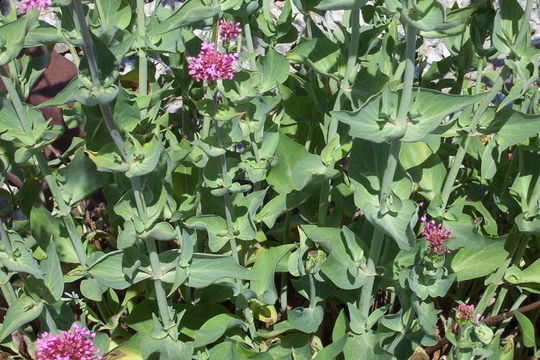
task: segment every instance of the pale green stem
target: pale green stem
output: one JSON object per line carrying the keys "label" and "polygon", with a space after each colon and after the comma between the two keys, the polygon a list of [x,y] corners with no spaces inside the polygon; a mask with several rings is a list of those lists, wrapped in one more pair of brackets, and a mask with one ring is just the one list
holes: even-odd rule
{"label": "pale green stem", "polygon": [[[338,92],[333,109],[335,111],[341,109],[345,100],[345,89],[348,89],[354,82],[355,75],[354,70],[356,66],[358,53],[360,30],[359,22],[360,12],[360,8],[354,8],[351,12],[350,18],[351,26],[351,38],[349,46],[348,58],[344,77]],[[321,184],[321,192],[319,201],[318,218],[318,226],[325,226],[328,210],[329,203],[328,198],[330,191],[331,181],[328,181]],[[337,118],[331,117],[329,122],[328,129],[326,136],[326,144],[330,143],[337,135],[339,122]],[[305,146],[309,146],[311,142],[312,133],[308,133],[309,143]],[[331,164],[328,166],[333,168],[335,164]]]}
{"label": "pale green stem", "polygon": [[[522,303],[526,300],[529,295],[529,294],[524,293],[519,296],[514,302],[508,311],[514,311],[520,307]],[[510,317],[501,322],[498,329],[495,334],[496,336],[501,334],[510,321],[512,321],[513,317]]]}
{"label": "pale green stem", "polygon": [[[529,243],[530,237],[528,236],[522,241],[518,241],[517,248],[515,255],[513,256],[512,265],[519,265],[520,262],[527,247],[528,241]],[[508,292],[508,288],[503,287],[500,291],[494,304],[490,316],[494,316],[498,314],[506,296]]]}
{"label": "pale green stem", "polygon": [[53,317],[47,305],[44,306],[45,318],[45,322],[47,325],[49,332],[50,333],[54,334],[58,333],[59,330]]}
{"label": "pale green stem", "polygon": [[[148,95],[148,66],[146,52],[142,49],[138,48],[139,68],[139,95]],[[139,46],[145,45],[146,31],[146,18],[144,10],[144,0],[137,0],[137,30]]]}
{"label": "pale green stem", "polygon": [[[230,199],[230,195],[228,192],[224,194],[224,207],[227,226],[229,242],[233,259],[240,266],[241,266],[236,242],[234,232],[234,228],[232,216],[232,204]],[[244,315],[248,323],[249,330],[252,340],[256,335],[256,330],[252,310],[248,307],[244,311]],[[229,177],[225,153],[220,156],[221,161],[223,181],[225,186],[231,186],[231,180]],[[217,121],[214,120],[215,130],[219,148],[223,148],[222,141],[222,136],[220,127]],[[241,291],[242,287],[242,281],[238,279],[237,282],[238,290]]]}
{"label": "pale green stem", "polygon": [[309,308],[313,310],[316,306],[316,290],[314,278],[314,277],[310,270],[308,273],[309,287]]}
{"label": "pale green stem", "polygon": [[[286,313],[288,302],[288,272],[282,272],[280,279],[280,286],[281,290],[280,297],[281,310],[282,314]],[[288,244],[289,240],[291,212],[287,211],[285,215],[284,238],[283,244]]]}
{"label": "pale green stem", "polygon": [[450,196],[454,188],[454,184],[456,180],[458,173],[471,141],[471,133],[477,130],[477,126],[479,121],[491,102],[496,93],[501,89],[504,84],[504,71],[496,81],[489,93],[490,95],[483,98],[474,114],[469,127],[469,131],[463,145],[459,147],[451,167],[445,180],[441,194],[443,209],[447,204]]}
{"label": "pale green stem", "polygon": [[[501,282],[507,269],[512,263],[512,259],[518,258],[515,256],[519,251],[519,246],[521,242],[521,239],[517,239],[511,246],[509,257],[498,268],[496,272],[493,276],[492,282],[488,285],[486,289],[482,295],[475,309],[475,314],[483,314],[487,307],[490,301],[494,295],[498,286]],[[508,235],[507,241],[512,241],[512,234],[517,234],[515,225],[510,231]]]}
{"label": "pale green stem", "polygon": [[0,235],[2,243],[4,246],[6,254],[7,252],[10,256],[12,252],[12,246],[8,235],[4,227],[4,223],[2,219],[0,219]]}
{"label": "pale green stem", "polygon": [[[348,58],[345,73],[336,102],[340,104],[340,108],[343,100],[344,90],[349,88],[354,82],[355,73],[354,70],[356,66],[358,53],[360,30],[359,22],[360,12],[360,8],[354,8],[351,12],[350,18],[351,26],[351,41],[350,39]],[[330,121],[327,137],[327,143],[333,140],[337,133],[339,123],[337,118],[332,117]],[[334,106],[334,110],[338,110]]]}
{"label": "pale green stem", "polygon": [[[167,296],[160,278],[162,272],[157,250],[156,245],[153,239],[146,238],[145,243],[150,260],[151,269],[154,275],[154,284],[159,313],[162,322],[165,327],[172,327],[173,312],[168,305]],[[85,55],[87,56],[92,78],[94,85],[99,87],[101,82],[98,75],[96,58],[93,49],[92,41],[82,7],[81,0],[73,0],[75,16],[79,24],[84,44]],[[125,162],[132,163],[132,156],[126,149],[122,136],[114,123],[111,108],[106,104],[100,106],[108,130],[113,141],[120,152]],[[139,216],[145,223],[147,219],[146,206],[139,178],[130,178]],[[176,330],[173,329],[173,336],[176,336]]]}
{"label": "pale green stem", "polygon": [[528,37],[527,41],[527,45],[529,43],[530,39],[530,34],[529,30],[530,26],[529,19],[531,19],[531,14],[532,10],[533,0],[527,0],[527,1],[525,9],[524,14],[522,17],[522,22],[515,44],[518,45]]}
{"label": "pale green stem", "polygon": [[257,69],[257,65],[255,57],[254,47],[250,24],[249,25],[249,21],[246,17],[246,19],[244,19],[244,29],[246,41],[247,46],[250,57],[251,70],[256,71]]}
{"label": "pale green stem", "polygon": [[[98,14],[104,28],[108,29],[110,24],[109,23],[108,19],[105,15],[105,14],[102,3],[103,0],[96,0],[95,2]],[[104,1],[108,1],[110,0],[106,0]]]}
{"label": "pale green stem", "polygon": [[[416,30],[412,25],[407,25],[405,29],[406,35],[406,63],[404,73],[404,81],[401,99],[396,120],[396,124],[405,126],[406,117],[409,110],[412,97],[412,91],[414,80],[414,67],[416,44]],[[384,234],[382,230],[375,228],[367,261],[367,268],[369,276],[362,288],[358,305],[361,312],[365,319],[368,317],[370,308],[376,269],[384,242]],[[391,193],[391,185],[393,182],[397,166],[400,149],[400,141],[393,141],[390,145],[390,149],[386,167],[383,176],[380,193],[380,207],[383,214],[386,212],[386,206],[387,200]]]}
{"label": "pale green stem", "polygon": [[[34,156],[38,163],[40,169],[58,206],[64,223],[68,231],[68,234],[75,250],[81,266],[86,267],[87,263],[86,256],[86,252],[79,233],[71,216],[71,209],[65,201],[53,175],[52,175],[47,163],[42,153],[37,151]],[[17,116],[22,127],[26,134],[31,134],[32,130],[28,126],[29,124],[26,120],[26,113],[23,104],[15,87],[10,78],[6,76],[1,76],[3,82],[8,92],[11,101],[15,109]]]}
{"label": "pale green stem", "polygon": [[319,198],[318,219],[318,226],[323,227],[326,225],[326,221],[329,203],[329,201],[330,181],[326,181],[328,182],[324,182],[321,186],[321,190]]}
{"label": "pale green stem", "polygon": [[538,175],[530,200],[528,208],[530,209],[528,210],[533,210],[539,206],[538,204],[540,201],[540,175]]}
{"label": "pale green stem", "polygon": [[[9,281],[4,284],[0,284],[0,289],[8,305],[12,305],[14,301],[16,301],[17,297],[12,285]],[[5,249],[5,252],[11,255],[12,251],[12,247],[11,242],[7,233],[5,229],[4,230],[4,225],[3,220],[0,219],[0,236]]]}

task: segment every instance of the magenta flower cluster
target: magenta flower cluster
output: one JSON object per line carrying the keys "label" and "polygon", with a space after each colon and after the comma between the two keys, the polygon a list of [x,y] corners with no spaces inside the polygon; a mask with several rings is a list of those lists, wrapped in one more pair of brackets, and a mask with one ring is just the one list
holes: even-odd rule
{"label": "magenta flower cluster", "polygon": [[451,229],[444,227],[440,224],[436,224],[434,220],[428,222],[426,216],[422,216],[421,220],[424,226],[421,232],[429,244],[429,249],[435,253],[439,255],[451,252],[446,246],[446,243],[451,239],[452,233]]}
{"label": "magenta flower cluster", "polygon": [[222,41],[228,41],[232,40],[236,38],[240,35],[242,31],[241,28],[241,24],[237,22],[229,22],[221,19],[220,24],[220,30],[219,34]]}
{"label": "magenta flower cluster", "polygon": [[92,341],[96,334],[84,328],[75,323],[70,331],[60,331],[58,334],[52,335],[48,333],[43,333],[36,343],[37,353],[37,360],[102,360],[102,357],[96,355],[100,352],[95,346]]}
{"label": "magenta flower cluster", "polygon": [[460,303],[462,304],[459,304],[456,310],[456,319],[457,321],[462,322],[470,321],[474,319],[474,315],[475,307],[474,305],[468,305],[464,303]]}
{"label": "magenta flower cluster", "polygon": [[41,11],[47,10],[51,5],[52,7],[52,1],[50,0],[21,0],[18,5],[18,10],[22,13],[26,13],[31,10],[34,9]]}
{"label": "magenta flower cluster", "polygon": [[201,48],[201,50],[197,57],[187,57],[188,63],[189,73],[196,81],[213,81],[233,78],[234,74],[237,70],[236,68],[238,64],[238,54],[234,53],[223,53],[219,51],[213,43],[203,42]]}

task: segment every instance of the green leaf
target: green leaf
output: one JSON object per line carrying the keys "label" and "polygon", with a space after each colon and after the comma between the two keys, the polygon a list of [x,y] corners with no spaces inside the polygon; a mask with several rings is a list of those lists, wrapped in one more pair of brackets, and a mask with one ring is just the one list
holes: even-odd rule
{"label": "green leaf", "polygon": [[86,157],[84,152],[82,149],[77,151],[74,157],[67,167],[58,170],[58,173],[63,195],[68,204],[74,206],[80,201],[85,199],[91,194],[97,190],[105,184],[105,178],[97,172],[96,167],[93,162]]}
{"label": "green leaf", "polygon": [[337,356],[342,353],[344,347],[346,343],[348,336],[344,334],[341,338],[327,346],[323,349],[315,356],[313,360],[331,360],[336,359]]}
{"label": "green leaf", "polygon": [[293,191],[292,182],[295,175],[293,171],[295,165],[302,159],[311,154],[301,145],[292,140],[286,135],[280,133],[278,145],[276,151],[276,155],[278,159],[277,167],[276,166],[270,170],[267,176],[267,181],[274,189],[277,193],[284,194]]}
{"label": "green leaf", "polygon": [[535,330],[534,326],[527,316],[517,311],[513,313],[519,324],[524,345],[527,347],[534,347],[536,343],[535,338]]}
{"label": "green leaf", "polygon": [[[302,229],[306,234],[308,238],[323,248],[328,255],[321,267],[321,271],[339,288],[348,290],[357,289],[363,285],[367,277],[365,260],[362,249],[365,246],[360,239],[352,234],[352,239],[347,240],[347,236],[345,236],[345,230],[341,230],[337,228],[321,227],[310,225],[302,225]],[[345,226],[343,229],[349,230]]]}
{"label": "green leaf", "polygon": [[[192,262],[189,268],[189,275],[187,283],[188,286],[198,288],[207,286],[221,279],[226,278],[250,280],[254,279],[251,271],[238,265],[231,256],[225,256],[205,254],[194,254]],[[219,272],[215,270],[219,268]]]}
{"label": "green leaf", "polygon": [[494,121],[484,130],[481,131],[484,133],[495,134],[494,138],[501,148],[500,151],[517,144],[524,140],[540,133],[540,115],[531,115],[522,113],[508,108],[504,108],[496,114]]}
{"label": "green leaf", "polygon": [[524,12],[517,0],[500,0],[500,10],[496,12],[496,13],[493,25],[493,45],[502,53],[511,53],[518,48],[525,48],[524,44],[515,44],[522,22],[524,21],[523,16]]}
{"label": "green leaf", "polygon": [[108,287],[104,285],[95,279],[83,279],[80,284],[80,290],[82,295],[86,298],[95,301],[103,301],[103,294],[107,291]]}
{"label": "green leaf", "polygon": [[20,53],[23,48],[25,36],[37,20],[38,12],[31,12],[23,16],[20,17],[16,20],[0,26],[0,38],[4,42],[2,51],[0,54],[0,67],[10,62],[20,55]]}
{"label": "green leaf", "polygon": [[206,19],[211,18],[216,15],[221,11],[220,5],[214,6],[205,6],[201,0],[192,0],[180,7],[180,9],[173,14],[159,22],[155,21],[151,21],[148,25],[148,35],[158,35],[173,31],[200,21]]}
{"label": "green leaf", "polygon": [[[95,279],[104,285],[111,288],[120,290],[128,288],[131,284],[149,277],[149,275],[138,271],[136,279],[129,281],[124,273],[124,268],[128,268],[131,266],[123,261],[128,261],[128,257],[125,257],[125,251],[121,250],[117,250],[108,253],[102,256],[90,266],[89,265],[88,271],[93,277]],[[136,258],[134,259],[129,259],[135,262]]]}
{"label": "green leaf", "polygon": [[304,192],[293,192],[287,194],[283,193],[278,195],[267,202],[264,206],[258,213],[256,217],[257,222],[261,221],[270,228],[273,228],[277,219],[287,211],[296,208],[307,200],[311,195]]}
{"label": "green leaf", "polygon": [[118,95],[114,103],[113,114],[113,119],[117,127],[121,130],[127,132],[132,132],[137,126],[141,122],[141,117],[139,109],[136,103],[130,99],[129,95],[123,88],[119,88]]}
{"label": "green leaf", "polygon": [[304,63],[311,67],[319,74],[332,76],[337,73],[341,74],[344,70],[344,62],[341,56],[340,46],[327,38],[314,38],[302,42],[291,51],[286,54],[286,58],[293,62]]}
{"label": "green leaf", "polygon": [[52,106],[56,106],[63,105],[67,104],[76,100],[75,95],[76,92],[79,87],[82,86],[82,83],[78,77],[73,78],[60,92],[50,99],[41,103],[36,107],[41,108]]}
{"label": "green leaf", "polygon": [[201,230],[206,230],[208,234],[209,245],[211,252],[217,252],[226,244],[228,240],[227,236],[228,232],[227,224],[225,220],[221,216],[213,215],[204,215],[200,216],[195,216],[190,218],[185,221],[185,225],[190,228]]}
{"label": "green leaf", "polygon": [[[167,360],[188,359],[193,357],[193,344],[189,342],[183,342],[179,340],[173,340],[171,337],[167,336],[161,339],[156,339],[150,334],[144,334],[140,346],[140,356],[143,359],[152,359]],[[131,360],[132,356],[125,360]],[[140,357],[132,357],[137,360]],[[118,359],[122,360],[122,358]]]}
{"label": "green leaf", "polygon": [[512,284],[522,284],[526,286],[530,285],[536,288],[538,288],[540,284],[540,258],[531,264],[526,268],[522,270],[515,266],[510,267],[507,271],[504,276],[505,280]]}
{"label": "green leaf", "polygon": [[60,280],[62,279],[63,275],[60,262],[57,251],[56,246],[54,242],[50,242],[47,251],[47,258],[41,262],[41,266],[45,274],[44,279],[44,283],[49,292],[55,300],[59,301],[64,292],[64,282]]}
{"label": "green leaf", "polygon": [[296,329],[306,333],[312,333],[316,332],[323,319],[324,315],[324,310],[321,305],[314,308],[303,308],[301,307],[290,310],[287,311],[287,318],[290,325]]}
{"label": "green leaf", "polygon": [[435,131],[441,124],[446,116],[477,102],[484,98],[486,94],[471,96],[460,96],[447,94],[429,89],[419,88],[413,90],[413,99],[408,114],[408,121],[404,130],[393,123],[397,116],[400,93],[396,92],[383,92],[372,97],[356,111],[332,111],[331,115],[340,121],[350,126],[349,135],[353,137],[379,143],[401,138],[405,142],[415,142],[423,140],[426,136]]}
{"label": "green leaf", "polygon": [[252,269],[252,274],[254,279],[250,284],[250,289],[254,291],[265,304],[274,304],[278,298],[278,293],[275,286],[275,279],[274,279],[277,263],[297,245],[293,244],[286,244],[269,249],[257,256],[255,263]]}
{"label": "green leaf", "polygon": [[498,268],[506,259],[508,255],[508,252],[505,248],[506,236],[501,238],[492,240],[487,240],[484,248],[477,250],[472,250],[464,248],[460,249],[454,256],[451,261],[451,267],[455,274],[457,281],[463,281],[482,277],[490,274]]}
{"label": "green leaf", "polygon": [[174,239],[177,235],[176,231],[171,224],[165,222],[161,222],[154,225],[145,235],[150,238],[161,241],[168,241]]}
{"label": "green leaf", "polygon": [[368,1],[362,0],[321,0],[319,4],[314,8],[322,11],[331,10],[350,10],[356,8],[361,8]]}
{"label": "green leaf", "polygon": [[204,346],[212,343],[219,339],[228,329],[235,327],[241,327],[245,330],[247,327],[244,322],[229,314],[221,314],[212,318],[203,324],[195,336],[194,347],[196,348]]}
{"label": "green leaf", "polygon": [[19,329],[24,325],[34,320],[39,317],[43,309],[44,305],[42,302],[36,302],[28,296],[23,295],[13,303],[8,309],[5,315],[1,330],[0,331],[0,342],[4,342],[4,339],[15,331]]}
{"label": "green leaf", "polygon": [[60,261],[68,263],[78,263],[78,258],[71,242],[68,236],[64,225],[61,220],[53,216],[44,208],[40,206],[33,206],[30,215],[30,231],[40,247],[43,249],[47,249],[50,241],[54,241],[56,246]]}
{"label": "green leaf", "polygon": [[429,200],[432,201],[441,190],[446,176],[446,169],[440,157],[433,151],[429,145],[424,142],[416,142],[412,143],[401,143],[399,159],[401,164],[404,168],[411,176],[414,182],[418,184],[419,188],[419,193]]}
{"label": "green leaf", "polygon": [[31,251],[18,235],[16,235],[19,239],[12,241],[13,250],[11,255],[4,251],[0,252],[0,262],[8,271],[16,273],[20,272],[30,274],[39,279],[44,279],[44,273],[33,256]]}
{"label": "green leaf", "polygon": [[263,93],[272,89],[285,82],[289,75],[289,63],[285,57],[272,48],[270,48],[267,52],[266,56],[262,59],[259,70],[261,71],[262,75],[260,86],[260,92]]}
{"label": "green leaf", "polygon": [[136,146],[134,155],[135,161],[130,165],[129,169],[125,174],[129,177],[135,177],[144,175],[148,174],[154,170],[157,166],[160,159],[163,151],[163,147],[160,140],[155,136],[147,143],[142,146]]}

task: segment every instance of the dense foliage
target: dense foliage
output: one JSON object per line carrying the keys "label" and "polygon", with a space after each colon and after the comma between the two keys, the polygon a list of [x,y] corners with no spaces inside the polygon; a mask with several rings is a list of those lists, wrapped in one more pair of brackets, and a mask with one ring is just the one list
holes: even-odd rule
{"label": "dense foliage", "polygon": [[[538,90],[539,51],[531,45],[531,14],[535,1],[478,0],[465,7],[449,7],[433,0],[188,0],[184,2],[129,0],[22,0],[0,17],[0,78],[5,88],[0,97],[1,290],[3,295],[0,358],[52,360],[95,359],[235,359],[424,359],[446,355],[449,359],[509,359],[536,356],[540,281],[540,94]],[[33,107],[27,100],[60,43],[79,74],[53,98]],[[39,109],[61,107],[65,123],[53,125]],[[435,41],[448,53],[435,60],[425,57],[426,43]],[[42,20],[44,14],[56,14],[56,27]],[[35,46],[46,46],[42,56],[29,56]],[[65,135],[78,127],[80,136]]]}

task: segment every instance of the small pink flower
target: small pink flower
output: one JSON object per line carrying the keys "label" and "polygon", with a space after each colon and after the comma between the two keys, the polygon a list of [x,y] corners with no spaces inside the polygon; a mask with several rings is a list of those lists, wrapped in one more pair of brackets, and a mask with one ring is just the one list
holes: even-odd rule
{"label": "small pink flower", "polygon": [[452,235],[452,232],[450,228],[444,227],[440,224],[436,224],[434,220],[428,222],[426,216],[422,216],[421,220],[424,226],[421,232],[426,239],[429,243],[429,249],[439,255],[451,252],[445,245],[450,239]]}
{"label": "small pink flower", "polygon": [[36,344],[37,354],[37,360],[102,360],[101,356],[96,355],[100,352],[95,347],[91,339],[95,338],[95,333],[81,327],[77,324],[74,324],[71,331],[60,331],[58,334],[52,335],[48,333],[42,333]]}
{"label": "small pink flower", "polygon": [[187,59],[190,64],[188,66],[190,75],[197,81],[213,81],[225,79],[232,79],[237,70],[236,67],[238,64],[238,54],[234,53],[230,54],[222,53],[218,51],[213,43],[203,42],[201,48],[201,50],[197,57],[188,57]]}
{"label": "small pink flower", "polygon": [[241,28],[241,24],[237,22],[228,22],[224,20],[220,20],[220,33],[219,33],[221,41],[228,41],[232,40],[236,38],[241,34],[242,30]]}
{"label": "small pink flower", "polygon": [[475,305],[468,305],[464,303],[460,303],[457,308],[456,311],[456,321],[461,322],[472,321],[474,318]]}
{"label": "small pink flower", "polygon": [[31,10],[35,9],[41,12],[42,11],[47,10],[51,5],[52,7],[52,1],[50,0],[21,0],[18,5],[18,9],[20,13],[26,13]]}

